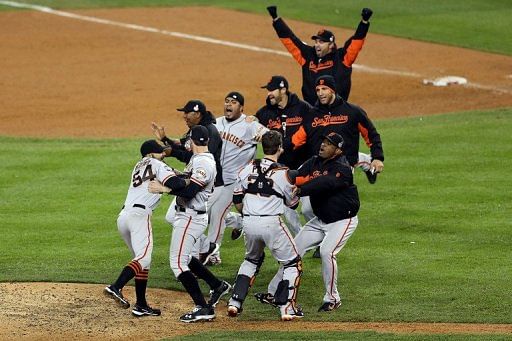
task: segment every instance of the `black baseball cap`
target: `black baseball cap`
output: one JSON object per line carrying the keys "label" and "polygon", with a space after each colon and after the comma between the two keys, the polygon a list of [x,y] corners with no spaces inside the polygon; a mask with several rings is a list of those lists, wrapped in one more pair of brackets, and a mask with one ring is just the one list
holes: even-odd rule
{"label": "black baseball cap", "polygon": [[230,98],[232,98],[239,102],[243,107],[244,103],[244,98],[242,94],[236,91],[232,91],[226,95],[225,99]]}
{"label": "black baseball cap", "polygon": [[343,145],[344,141],[341,135],[338,134],[334,132],[330,132],[329,134],[325,135],[322,136],[323,139],[327,139],[328,140],[334,145],[341,149]]}
{"label": "black baseball cap", "polygon": [[260,87],[271,91],[272,91],[276,89],[286,88],[287,90],[289,87],[288,82],[285,77],[279,75],[275,75],[270,79],[266,85]]}
{"label": "black baseball cap", "polygon": [[311,39],[315,40],[318,39],[325,42],[333,42],[335,41],[335,37],[333,33],[331,31],[323,29],[321,29],[317,34],[312,36]]}
{"label": "black baseball cap", "polygon": [[191,128],[191,138],[194,143],[199,146],[205,146],[208,144],[209,134],[208,129],[205,127],[201,125],[196,125]]}
{"label": "black baseball cap", "polygon": [[162,153],[164,149],[163,148],[156,140],[147,140],[141,145],[140,150],[140,152],[143,157],[149,154],[154,153]]}
{"label": "black baseball cap", "polygon": [[206,107],[205,105],[202,101],[198,100],[189,100],[183,108],[179,108],[177,109],[178,111],[187,112],[196,112],[205,113],[206,111]]}
{"label": "black baseball cap", "polygon": [[320,77],[319,77],[316,79],[315,86],[316,87],[321,85],[326,86],[332,90],[334,92],[336,92],[336,86],[335,79],[330,75],[325,75]]}

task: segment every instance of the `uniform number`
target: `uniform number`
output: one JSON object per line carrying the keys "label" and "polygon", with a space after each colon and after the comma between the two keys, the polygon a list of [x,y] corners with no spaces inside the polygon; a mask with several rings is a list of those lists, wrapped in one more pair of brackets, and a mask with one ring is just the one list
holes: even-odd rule
{"label": "uniform number", "polygon": [[142,174],[142,177],[140,174],[140,169],[137,170],[133,175],[132,184],[133,182],[133,187],[137,187],[141,185],[144,182],[148,180],[153,180],[157,176],[153,173],[151,165],[147,165]]}

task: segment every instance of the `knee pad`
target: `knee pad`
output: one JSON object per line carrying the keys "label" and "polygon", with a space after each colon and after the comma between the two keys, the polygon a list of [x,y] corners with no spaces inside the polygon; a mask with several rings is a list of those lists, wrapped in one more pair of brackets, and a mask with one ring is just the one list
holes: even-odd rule
{"label": "knee pad", "polygon": [[283,280],[279,282],[279,283],[274,296],[274,303],[277,305],[283,305],[287,303],[288,302],[289,290],[289,281],[287,280]]}
{"label": "knee pad", "polygon": [[237,275],[234,286],[233,290],[232,299],[243,303],[248,293],[249,289],[251,285],[251,278],[245,275]]}

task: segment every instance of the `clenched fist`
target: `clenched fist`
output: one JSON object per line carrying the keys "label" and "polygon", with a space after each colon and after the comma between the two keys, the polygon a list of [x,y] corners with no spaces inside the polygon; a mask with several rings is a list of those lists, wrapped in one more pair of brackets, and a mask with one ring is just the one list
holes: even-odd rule
{"label": "clenched fist", "polygon": [[274,6],[269,6],[268,5],[267,10],[273,19],[276,19],[278,17],[277,12],[277,6],[273,5]]}
{"label": "clenched fist", "polygon": [[373,11],[369,8],[363,8],[361,14],[363,21],[368,21],[372,15],[373,13]]}

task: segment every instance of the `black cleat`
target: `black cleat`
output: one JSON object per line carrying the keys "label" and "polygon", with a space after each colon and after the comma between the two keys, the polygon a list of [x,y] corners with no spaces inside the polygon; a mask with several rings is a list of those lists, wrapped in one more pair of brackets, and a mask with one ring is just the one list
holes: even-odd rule
{"label": "black cleat", "polygon": [[208,304],[214,307],[217,305],[221,298],[223,296],[228,293],[231,289],[231,285],[225,281],[222,281],[222,283],[219,287],[214,290],[210,290],[210,298],[208,302]]}
{"label": "black cleat", "polygon": [[268,293],[256,293],[254,295],[257,301],[258,301],[263,304],[268,304],[274,307],[278,307],[277,306],[274,302],[274,297],[272,294]]}
{"label": "black cleat", "polygon": [[148,316],[159,316],[161,315],[161,311],[160,309],[152,308],[148,306],[140,306],[136,304],[132,310],[132,314],[137,317]]}
{"label": "black cleat", "polygon": [[304,316],[304,314],[300,306],[293,304],[288,304],[280,307],[281,316],[281,320],[284,321],[290,321],[296,319],[305,317]]}
{"label": "black cleat", "polygon": [[334,302],[336,303],[328,302],[324,302],[320,307],[318,310],[318,312],[322,312],[323,311],[328,312],[336,309],[340,307],[341,306],[341,302]]}
{"label": "black cleat", "polygon": [[122,293],[122,290],[116,288],[112,285],[111,285],[104,288],[104,294],[109,297],[110,297],[116,301],[122,308],[126,309],[130,307],[130,303],[125,299]]}
{"label": "black cleat", "polygon": [[234,228],[233,227],[231,234],[231,238],[232,240],[236,240],[240,238],[242,235],[242,229]]}
{"label": "black cleat", "polygon": [[365,171],[365,173],[367,177],[368,181],[370,184],[374,184],[375,183],[377,179],[377,175],[378,173],[374,171],[375,172],[373,172],[369,170],[367,171]]}
{"label": "black cleat", "polygon": [[209,306],[202,307],[200,306],[196,306],[192,311],[188,313],[183,315],[180,317],[180,321],[187,323],[201,321],[210,321],[214,319],[215,317],[215,313],[213,307]]}
{"label": "black cleat", "polygon": [[314,258],[321,258],[320,251],[320,247],[317,247],[312,256]]}
{"label": "black cleat", "polygon": [[205,265],[209,262],[211,254],[217,253],[220,248],[220,246],[219,244],[210,242],[209,248],[207,252],[199,254],[199,261],[204,265]]}

